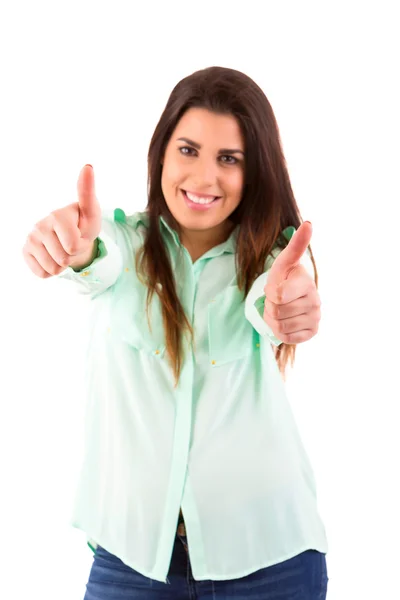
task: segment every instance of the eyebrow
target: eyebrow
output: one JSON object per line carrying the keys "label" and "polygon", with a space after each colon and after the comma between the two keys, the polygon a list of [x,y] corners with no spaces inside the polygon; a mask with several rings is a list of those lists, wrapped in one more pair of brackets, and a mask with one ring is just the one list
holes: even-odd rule
{"label": "eyebrow", "polygon": [[[244,155],[244,152],[240,149],[233,149],[223,148],[219,150],[219,154],[232,154],[239,153]],[[201,149],[201,145],[196,142],[185,137],[180,137],[182,138],[178,138],[178,141],[183,141],[187,143],[197,149]]]}

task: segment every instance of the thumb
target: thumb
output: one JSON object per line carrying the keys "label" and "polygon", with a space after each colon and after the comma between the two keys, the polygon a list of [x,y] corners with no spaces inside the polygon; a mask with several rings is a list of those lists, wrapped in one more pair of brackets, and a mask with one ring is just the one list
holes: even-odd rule
{"label": "thumb", "polygon": [[308,221],[304,221],[294,234],[288,244],[280,253],[274,261],[271,268],[268,280],[269,286],[277,286],[285,280],[286,280],[290,273],[300,262],[310,243],[312,235],[312,224]]}
{"label": "thumb", "polygon": [[92,241],[96,238],[101,228],[101,209],[95,193],[94,176],[93,166],[89,165],[85,165],[82,169],[79,176],[77,185],[78,193],[79,220],[78,225],[82,237]]}

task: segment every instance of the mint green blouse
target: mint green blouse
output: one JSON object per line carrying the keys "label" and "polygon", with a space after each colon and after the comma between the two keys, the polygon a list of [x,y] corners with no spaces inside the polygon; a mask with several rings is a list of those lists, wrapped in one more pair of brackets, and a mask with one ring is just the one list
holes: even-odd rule
{"label": "mint green blouse", "polygon": [[[143,241],[148,222],[145,211],[128,217],[121,208],[103,214],[98,256],[89,267],[77,273],[69,267],[59,275],[87,297],[91,304],[87,346],[85,448],[73,511],[72,526],[86,533],[86,541],[95,553],[98,544],[144,575],[166,583],[181,506],[184,517],[193,574],[196,580],[224,580],[242,577],[311,549],[327,553],[326,533],[318,511],[315,479],[310,462],[302,443],[271,346],[280,343],[263,319],[264,288],[269,269],[280,249],[275,248],[263,272],[255,281],[246,299],[236,285],[235,252],[238,227],[226,241],[210,250],[194,262],[174,231],[160,218],[160,229],[175,273],[177,292],[195,333],[195,348],[185,341],[185,358],[178,387],[174,389],[174,378],[166,356],[160,304],[156,294],[151,305],[151,332],[145,315],[146,289],[136,276],[134,254]],[[311,259],[306,253],[303,262],[313,275]],[[289,240],[295,229],[290,227],[284,233]]]}

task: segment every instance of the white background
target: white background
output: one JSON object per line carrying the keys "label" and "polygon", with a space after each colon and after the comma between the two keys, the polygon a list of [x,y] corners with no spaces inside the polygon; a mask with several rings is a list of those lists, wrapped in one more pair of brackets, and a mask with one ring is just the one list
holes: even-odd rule
{"label": "white background", "polygon": [[319,271],[323,318],[318,336],[298,347],[297,362],[288,382],[291,404],[317,477],[320,512],[328,533],[328,600],[394,599],[399,593],[399,392],[397,383],[399,344],[398,284],[399,154],[399,37],[398,2],[159,2],[2,2],[0,12],[0,140],[1,266],[0,487],[0,597],[5,599],[82,600],[92,560],[84,535],[70,526],[69,519],[82,450],[83,385],[86,303],[72,293],[68,281],[36,279],[22,260],[22,245],[35,223],[54,209],[75,201],[77,176],[84,163],[93,163],[99,200],[105,209],[121,207],[128,213],[144,209],[146,202],[146,161],[149,140],[172,89],[179,80],[197,69],[217,65],[243,70],[265,90],[278,119],[294,191],[303,216],[314,224],[312,246]]}

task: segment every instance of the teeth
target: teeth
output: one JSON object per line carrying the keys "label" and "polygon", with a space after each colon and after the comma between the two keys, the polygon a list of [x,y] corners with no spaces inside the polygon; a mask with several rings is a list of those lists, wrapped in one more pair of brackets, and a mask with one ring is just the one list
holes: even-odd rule
{"label": "teeth", "polygon": [[216,197],[212,198],[202,198],[204,197],[194,195],[188,192],[185,193],[190,201],[200,204],[208,204],[214,201]]}

